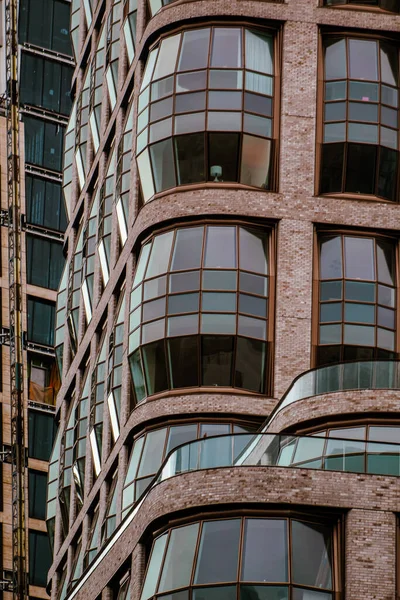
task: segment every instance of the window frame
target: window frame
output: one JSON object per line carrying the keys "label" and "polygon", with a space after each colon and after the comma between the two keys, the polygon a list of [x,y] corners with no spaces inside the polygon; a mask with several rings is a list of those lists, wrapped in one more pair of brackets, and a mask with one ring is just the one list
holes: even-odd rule
{"label": "window frame", "polygon": [[[241,227],[267,233],[268,255],[268,290],[267,333],[265,341],[267,356],[264,369],[264,382],[265,388],[263,392],[257,392],[244,388],[229,386],[218,386],[218,393],[224,393],[254,396],[264,396],[268,397],[272,394],[274,386],[275,338],[275,325],[276,279],[277,243],[277,223],[266,221],[255,222],[250,219],[225,219],[221,220],[204,218],[170,225],[157,229],[142,240],[136,249],[136,259],[135,274],[142,248],[149,242],[165,233],[174,232],[173,244],[179,230],[190,228],[203,227],[203,254],[207,236],[206,231],[207,226],[235,227],[239,228],[234,236],[240,236],[239,231]],[[214,387],[200,385],[188,387],[169,387],[164,391],[146,394],[141,400],[137,401],[135,389],[133,389],[134,402],[135,406],[153,399],[187,391],[194,393],[216,392]],[[133,351],[129,352],[129,339],[132,333],[128,323],[128,361],[134,355],[137,350],[153,343],[141,344]],[[199,357],[201,348],[201,335],[224,337],[224,334],[212,333],[202,334],[200,330],[194,335],[199,341]],[[170,269],[173,259],[172,246],[171,246],[166,275],[170,276],[174,272]],[[234,340],[233,354],[236,362],[236,340],[241,336],[237,334],[229,334]],[[169,339],[175,339],[166,335],[156,341],[162,341],[166,348]],[[133,287],[129,292],[127,301],[129,305],[129,316],[133,312],[130,299]],[[201,382],[202,362],[199,358],[198,366],[199,376],[199,382]],[[201,272],[207,269],[202,260],[199,268]],[[237,305],[235,316],[237,324],[239,316],[239,307]],[[186,334],[175,338],[188,338],[192,335]],[[239,273],[241,269],[238,263],[234,270]],[[202,283],[200,285],[198,294],[202,294]],[[200,319],[201,311],[200,306],[197,312]],[[234,292],[239,294],[239,284]],[[142,301],[139,305],[140,308],[146,303]],[[143,286],[145,278],[140,282]],[[166,379],[170,379],[169,371]],[[165,356],[168,358],[167,348]],[[141,322],[140,327],[146,322]],[[174,317],[185,313],[180,313]],[[232,379],[234,370],[232,369]],[[135,288],[141,284],[138,283]],[[143,364],[142,357],[140,361]],[[130,381],[132,377],[130,373]]]}
{"label": "window frame", "polygon": [[[280,168],[281,96],[281,89],[283,46],[283,28],[278,24],[268,24],[263,27],[253,22],[244,20],[239,23],[231,20],[222,21],[210,20],[178,27],[160,35],[149,47],[146,55],[143,59],[143,76],[148,57],[155,48],[160,47],[163,40],[174,36],[178,34],[182,34],[177,52],[179,58],[183,44],[183,34],[192,30],[209,29],[211,33],[208,48],[208,61],[205,70],[208,74],[211,68],[212,32],[215,27],[223,29],[236,28],[242,29],[242,40],[247,29],[271,36],[273,40],[273,62],[274,72],[272,76],[274,80],[272,102],[272,123],[271,138],[258,137],[251,133],[246,133],[241,125],[240,130],[209,130],[205,127],[202,131],[196,131],[188,133],[172,134],[152,142],[148,141],[141,150],[137,152],[138,126],[139,112],[135,116],[135,137],[132,150],[138,171],[139,188],[143,198],[146,196],[139,173],[138,158],[147,152],[150,169],[151,184],[154,190],[154,194],[142,203],[144,205],[160,197],[182,191],[206,188],[204,187],[234,189],[238,188],[268,193],[279,193],[280,185]],[[206,170],[208,159],[209,135],[220,134],[235,134],[239,137],[237,155],[237,171],[238,181],[217,183],[210,181]],[[270,181],[269,190],[239,182],[241,169],[243,140],[245,135],[251,136],[271,141],[270,149],[271,157],[269,177]],[[177,152],[175,140],[179,138],[190,136],[195,134],[204,135],[204,151],[205,181],[178,185],[176,156]],[[157,192],[150,150],[160,142],[170,141],[173,146],[175,186]],[[173,101],[173,110],[170,116],[194,114],[195,110],[177,113],[175,109],[175,100],[178,94],[173,90],[171,97]],[[244,115],[244,86],[243,90],[242,108],[240,110]],[[173,77],[179,74],[176,66],[171,75]],[[212,90],[207,83],[205,89],[205,94]],[[139,132],[144,133],[146,127],[150,128],[150,117],[147,126]],[[240,71],[246,72],[244,60]],[[241,56],[244,57],[244,46],[242,42]],[[147,87],[154,83],[151,76]],[[146,105],[150,112],[151,105],[150,100]],[[206,116],[210,109],[206,106],[205,112]],[[153,123],[162,122],[162,119]],[[144,80],[142,75],[140,83]],[[223,113],[222,109],[216,109]]]}
{"label": "window frame", "polygon": [[[400,203],[400,41],[393,32],[380,33],[379,31],[371,31],[365,32],[358,30],[334,28],[330,30],[320,27],[318,32],[317,69],[317,94],[316,117],[315,155],[314,178],[314,196],[325,198],[336,198],[376,202],[381,202],[386,204],[395,205]],[[324,88],[325,83],[324,42],[332,38],[344,39],[347,45],[347,39],[367,40],[387,42],[397,45],[399,58],[398,69],[398,94],[399,104],[397,108],[398,118],[398,129],[397,170],[395,199],[391,200],[374,194],[357,193],[344,191],[340,192],[321,192],[322,172],[322,156],[323,146],[325,93]],[[327,9],[334,8],[351,10],[360,8],[355,6],[322,6]],[[349,55],[346,49],[347,71],[346,81],[350,80],[348,63]],[[347,140],[343,142],[346,153],[349,143],[358,144]],[[342,182],[344,178],[343,173],[346,165],[343,159],[342,168]],[[377,149],[386,147],[378,144],[368,144],[364,145],[374,145]],[[378,170],[377,159],[375,159],[375,170]],[[349,120],[347,115],[344,123],[348,124]],[[377,123],[378,127],[382,124],[380,118]],[[382,12],[381,9],[376,9],[372,7],[375,11]],[[364,6],[367,11],[372,9]],[[377,85],[381,84],[380,78]],[[344,102],[349,102],[348,97]],[[379,101],[378,107],[382,106]]]}
{"label": "window frame", "polygon": [[[257,585],[242,580],[242,574],[245,539],[245,524],[247,520],[253,519],[276,520],[285,520],[287,524],[286,536],[287,542],[287,577],[288,581],[282,584],[276,583],[272,585],[285,585],[289,592],[300,585],[300,589],[309,590],[311,586],[305,587],[292,581],[293,573],[292,568],[292,521],[298,521],[307,525],[317,525],[331,528],[331,561],[332,588],[329,592],[333,598],[340,597],[344,587],[345,565],[345,515],[341,512],[332,511],[328,512],[323,509],[318,509],[311,514],[295,507],[294,510],[267,510],[253,509],[240,511],[226,510],[218,513],[214,511],[196,516],[180,517],[170,520],[168,524],[155,531],[151,537],[144,541],[146,549],[146,562],[140,588],[140,600],[148,600],[142,597],[154,546],[154,542],[167,533],[167,539],[163,550],[156,581],[155,590],[160,586],[167,557],[171,532],[189,525],[199,525],[192,562],[189,582],[185,587],[193,594],[193,590],[216,586],[222,584],[234,586],[237,590],[244,585]],[[232,583],[228,582],[219,582],[204,584],[195,584],[196,570],[199,564],[200,549],[202,538],[202,533],[205,523],[235,520],[240,520],[238,546],[236,581]],[[157,600],[162,600],[162,595],[166,590],[154,592],[150,599],[156,596]],[[167,591],[171,594],[183,588],[174,588]],[[315,588],[316,592],[321,588]]]}
{"label": "window frame", "polygon": [[[395,338],[394,353],[399,355],[400,351],[400,240],[398,232],[392,232],[376,230],[363,230],[327,227],[323,226],[314,226],[313,253],[313,272],[312,295],[312,316],[311,339],[311,369],[323,367],[333,363],[318,364],[317,353],[319,347],[320,306],[321,302],[320,295],[320,274],[320,241],[325,236],[346,236],[363,237],[376,240],[387,240],[393,242],[395,266],[394,270],[395,276],[395,286],[396,296],[394,308],[396,313],[395,317],[394,340]],[[346,347],[344,343],[334,344],[340,348]],[[367,347],[374,350],[378,348],[376,345]],[[346,278],[343,271],[341,278],[344,282]],[[378,327],[377,320],[375,320],[373,326]],[[378,286],[378,278],[373,282]],[[344,295],[340,302],[345,303]],[[376,299],[374,305],[379,305]],[[346,322],[342,319],[341,323],[342,325]],[[340,362],[353,362],[355,361],[341,361]],[[380,360],[372,358],[368,360]]]}

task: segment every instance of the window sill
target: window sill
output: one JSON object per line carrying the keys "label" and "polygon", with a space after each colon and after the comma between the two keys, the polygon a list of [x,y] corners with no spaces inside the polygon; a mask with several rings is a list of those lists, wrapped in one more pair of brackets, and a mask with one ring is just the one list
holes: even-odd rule
{"label": "window sill", "polygon": [[154,194],[150,199],[144,202],[143,206],[149,204],[155,200],[174,194],[200,190],[215,189],[222,189],[238,191],[241,190],[278,195],[279,193],[274,190],[269,190],[262,188],[255,187],[235,182],[227,183],[201,182],[199,183],[177,186]]}
{"label": "window sill", "polygon": [[210,395],[249,396],[267,399],[271,399],[273,396],[266,394],[262,394],[238,388],[226,387],[219,387],[177,388],[173,390],[168,390],[154,394],[148,396],[138,403],[136,403],[133,410],[150,402],[170,397],[208,394]]}
{"label": "window sill", "polygon": [[373,195],[362,194],[348,193],[322,193],[314,195],[314,197],[323,199],[327,198],[347,200],[350,200],[366,202],[377,202],[390,205],[399,205],[399,201],[393,201],[389,200]]}

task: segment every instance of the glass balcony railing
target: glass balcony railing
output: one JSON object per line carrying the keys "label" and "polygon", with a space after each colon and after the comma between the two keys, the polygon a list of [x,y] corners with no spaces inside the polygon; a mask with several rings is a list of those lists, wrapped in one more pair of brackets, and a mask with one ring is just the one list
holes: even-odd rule
{"label": "glass balcony railing", "polygon": [[174,450],[167,459],[158,478],[157,483],[183,473],[210,468],[244,466],[295,467],[321,470],[400,476],[400,444],[382,441],[358,440],[328,437],[269,434],[234,434],[203,439],[188,443]]}
{"label": "glass balcony railing", "polygon": [[373,390],[384,389],[400,389],[400,361],[390,360],[386,361],[358,361],[335,364],[311,370],[302,374],[295,379],[273,412],[269,420],[269,425],[280,410],[293,403],[312,396],[344,391],[369,389]]}

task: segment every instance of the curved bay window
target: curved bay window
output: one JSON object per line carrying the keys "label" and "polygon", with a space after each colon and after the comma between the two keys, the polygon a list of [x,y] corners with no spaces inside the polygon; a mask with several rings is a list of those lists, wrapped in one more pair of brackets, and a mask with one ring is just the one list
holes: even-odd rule
{"label": "curved bay window", "polygon": [[324,118],[320,188],[321,194],[344,193],[370,195],[390,201],[398,201],[399,123],[399,52],[398,45],[390,41],[360,38],[328,37],[324,43]]}
{"label": "curved bay window", "polygon": [[246,225],[196,225],[169,231],[156,235],[143,245],[137,266],[131,294],[131,308],[129,328],[129,359],[137,403],[149,396],[166,390],[193,387],[235,387],[259,393],[268,393],[268,371],[272,333],[270,295],[273,260],[269,259],[272,248],[272,233]]}
{"label": "curved bay window", "polygon": [[386,11],[395,12],[400,12],[400,5],[399,0],[324,0],[323,5],[328,6],[349,6],[360,7],[375,8],[379,8]]}
{"label": "curved bay window", "polygon": [[319,327],[317,357],[317,365],[350,360],[395,358],[397,349],[396,332],[397,311],[396,270],[396,261],[397,245],[395,239],[388,237],[373,237],[339,234],[323,234],[319,240]]}
{"label": "curved bay window", "polygon": [[274,154],[273,142],[277,129],[274,119],[274,38],[267,33],[238,27],[208,27],[190,30],[162,39],[149,54],[139,96],[137,128],[137,160],[144,200],[148,201],[155,193],[182,185],[206,182],[235,182],[269,190],[274,188],[273,160]]}
{"label": "curved bay window", "polygon": [[[245,426],[221,422],[215,423],[209,422],[178,424],[147,432],[135,439],[131,452],[122,495],[122,518],[128,512],[154,478],[166,456],[177,447],[188,442],[206,437],[253,432],[257,431],[257,426]],[[234,442],[237,447],[232,449],[237,456],[249,440],[247,436],[239,436]],[[225,439],[221,438],[223,444]],[[226,446],[222,450],[226,450]]]}
{"label": "curved bay window", "polygon": [[327,524],[284,518],[227,518],[223,520],[208,520],[170,529],[154,541],[140,600],[163,599],[162,593],[176,591],[170,598],[185,600],[253,600],[259,599],[278,600],[332,600],[338,587],[337,565],[333,564],[337,542],[333,527]]}

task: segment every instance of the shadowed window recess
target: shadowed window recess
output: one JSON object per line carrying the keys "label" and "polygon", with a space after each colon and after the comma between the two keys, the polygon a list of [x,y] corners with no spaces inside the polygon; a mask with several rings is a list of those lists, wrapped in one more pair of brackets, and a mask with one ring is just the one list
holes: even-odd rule
{"label": "shadowed window recess", "polygon": [[156,235],[143,246],[137,265],[131,296],[129,331],[129,360],[137,403],[147,396],[170,389],[205,386],[210,387],[234,387],[260,393],[269,393],[269,376],[270,344],[272,337],[270,313],[271,293],[273,276],[271,254],[273,246],[271,232],[247,226],[216,224],[181,228]]}
{"label": "shadowed window recess", "polygon": [[274,154],[274,92],[275,84],[274,37],[270,34],[243,28],[214,27],[190,30],[163,39],[149,54],[142,82],[138,109],[136,150],[138,167],[144,200],[148,201],[155,193],[177,186],[205,182],[237,182],[254,187],[270,190],[274,188],[273,158]]}
{"label": "shadowed window recess", "polygon": [[346,193],[370,195],[392,201],[398,201],[399,124],[399,46],[391,41],[366,39],[327,37],[324,43],[324,115],[320,183],[320,193]]}

